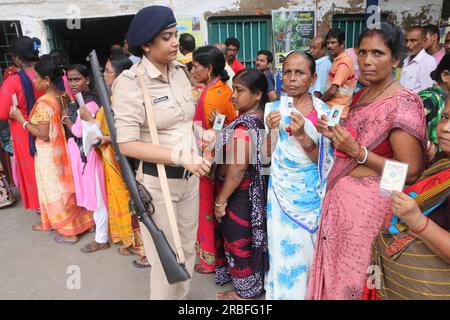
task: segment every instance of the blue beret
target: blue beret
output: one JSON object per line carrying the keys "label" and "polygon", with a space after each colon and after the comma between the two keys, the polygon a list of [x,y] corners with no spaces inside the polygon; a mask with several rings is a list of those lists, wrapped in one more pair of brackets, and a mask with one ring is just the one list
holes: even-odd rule
{"label": "blue beret", "polygon": [[127,35],[127,42],[130,47],[137,47],[150,42],[161,32],[166,29],[176,26],[176,21],[173,12],[170,8],[163,6],[158,6],[149,6],[142,9],[135,15],[129,27]]}

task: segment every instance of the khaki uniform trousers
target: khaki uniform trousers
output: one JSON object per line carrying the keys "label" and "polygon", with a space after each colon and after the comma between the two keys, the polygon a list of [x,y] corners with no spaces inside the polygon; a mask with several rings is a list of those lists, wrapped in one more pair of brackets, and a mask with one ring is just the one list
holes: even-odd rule
{"label": "khaki uniform trousers", "polygon": [[[199,178],[192,176],[188,179],[168,179],[172,202],[174,207],[181,242],[186,261],[185,266],[192,278],[196,256],[195,246],[198,226],[199,198]],[[169,285],[153,241],[149,232],[145,225],[140,223],[141,232],[144,244],[145,252],[148,260],[151,265],[150,272],[150,300],[184,300],[189,292],[191,279]],[[163,231],[173,251],[175,249],[173,238],[161,189],[159,178],[144,174],[144,185],[150,193],[153,199],[153,204],[155,208],[155,212],[152,217],[157,226]]]}

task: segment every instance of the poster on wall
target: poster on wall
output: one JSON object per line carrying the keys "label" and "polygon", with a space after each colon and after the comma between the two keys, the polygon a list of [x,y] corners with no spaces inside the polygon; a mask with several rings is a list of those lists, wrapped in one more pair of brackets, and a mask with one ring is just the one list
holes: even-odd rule
{"label": "poster on wall", "polygon": [[276,72],[277,92],[280,93],[281,72],[281,68],[284,57],[291,51],[296,50],[309,50],[310,43],[316,32],[315,15],[315,11],[307,11],[297,10],[272,10],[272,22],[274,45],[274,49],[276,60]]}
{"label": "poster on wall", "polygon": [[[201,18],[199,17],[190,17],[184,16],[178,17],[177,15],[177,30],[179,35],[186,33],[192,34],[195,38],[196,46],[199,47],[204,45],[203,41],[203,37],[201,27]],[[179,58],[183,56],[179,53]]]}

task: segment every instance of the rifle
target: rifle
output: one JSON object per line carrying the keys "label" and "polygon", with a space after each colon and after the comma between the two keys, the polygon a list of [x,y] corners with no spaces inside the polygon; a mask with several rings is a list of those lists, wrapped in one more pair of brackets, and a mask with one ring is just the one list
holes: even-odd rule
{"label": "rifle", "polygon": [[133,214],[137,214],[139,219],[147,228],[151,235],[163,267],[167,279],[170,284],[187,280],[190,276],[186,269],[184,264],[178,263],[177,258],[166,238],[163,231],[157,227],[151,216],[154,212],[154,208],[151,195],[145,187],[135,179],[135,174],[127,159],[120,151],[117,142],[117,134],[115,126],[109,91],[103,78],[95,49],[89,55],[87,59],[90,63],[100,100],[104,109],[107,124],[115,153],[115,157],[119,164],[121,173],[130,195],[130,200]]}

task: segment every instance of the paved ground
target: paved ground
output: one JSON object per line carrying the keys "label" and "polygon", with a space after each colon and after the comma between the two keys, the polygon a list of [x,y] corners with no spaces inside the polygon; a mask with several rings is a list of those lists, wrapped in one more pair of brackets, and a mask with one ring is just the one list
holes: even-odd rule
{"label": "paved ground", "polygon": [[[81,247],[93,240],[94,234],[88,234],[82,237],[78,243],[72,246],[67,246],[58,244],[52,240],[53,232],[35,232],[31,230],[31,225],[39,221],[39,217],[34,213],[23,209],[22,204],[18,201],[14,206],[0,209],[0,299],[117,299],[121,300],[132,299],[147,299],[149,294],[149,269],[137,269],[132,266],[133,257],[120,256],[117,251],[118,246],[114,245],[109,249],[89,254],[85,254],[80,251]],[[215,285],[213,275],[202,275],[194,273],[192,283],[192,287],[189,299],[207,300],[215,298],[213,293],[233,288],[229,284],[223,287]],[[81,276],[80,289],[68,289],[67,283],[75,285],[73,272],[79,268]]]}

